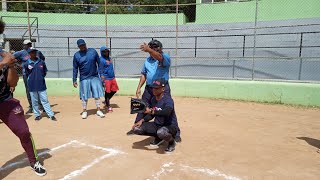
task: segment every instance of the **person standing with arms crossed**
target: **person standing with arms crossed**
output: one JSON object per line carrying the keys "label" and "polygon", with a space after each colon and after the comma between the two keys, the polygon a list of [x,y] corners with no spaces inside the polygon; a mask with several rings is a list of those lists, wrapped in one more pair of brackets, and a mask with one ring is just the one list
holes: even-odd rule
{"label": "person standing with arms crossed", "polygon": [[[35,172],[38,176],[42,176],[46,175],[47,171],[41,164],[38,157],[34,142],[25,118],[23,109],[19,101],[11,97],[10,87],[16,87],[19,79],[16,69],[13,68],[13,66],[16,61],[14,57],[10,53],[4,52],[0,47],[0,110],[0,118],[8,127],[20,140],[21,144],[25,151],[27,155],[31,167]],[[5,23],[0,19],[0,34],[2,34],[5,27]]]}
{"label": "person standing with arms crossed", "polygon": [[[149,53],[150,56],[146,58],[141,73],[140,81],[139,82],[136,93],[136,97],[139,98],[141,95],[141,90],[142,86],[146,83],[144,91],[142,95],[142,99],[149,104],[151,104],[151,100],[154,96],[152,90],[152,84],[154,80],[159,79],[163,79],[165,82],[164,90],[164,94],[171,97],[171,90],[169,84],[169,72],[171,63],[171,59],[169,54],[163,52],[163,47],[161,42],[157,40],[152,40],[147,44],[145,43],[140,46],[141,51]],[[177,126],[177,133],[175,137],[176,142],[181,142],[180,129],[177,121],[173,123]],[[138,113],[136,118],[135,123],[143,119],[143,113]],[[131,129],[126,135],[132,135],[135,133]]]}
{"label": "person standing with arms crossed", "polygon": [[91,48],[87,48],[85,41],[82,39],[77,39],[77,43],[79,51],[74,54],[73,63],[73,85],[76,89],[78,86],[77,80],[78,70],[80,74],[80,98],[82,102],[83,110],[82,115],[82,119],[86,119],[88,115],[87,112],[87,105],[88,99],[93,97],[95,100],[97,111],[96,115],[102,118],[106,117],[100,109],[100,97],[104,96],[102,84],[98,74],[99,56],[95,49]]}
{"label": "person standing with arms crossed", "polygon": [[51,120],[56,121],[56,119],[49,103],[47,94],[46,89],[47,89],[45,79],[45,77],[47,73],[47,67],[44,61],[37,57],[37,52],[38,50],[32,47],[28,50],[30,57],[30,59],[26,62],[24,63],[24,67],[27,78],[28,84],[29,89],[32,102],[33,112],[35,116],[35,120],[38,121],[41,119],[41,114],[39,110],[38,102],[38,98],[39,99],[46,112],[48,116]]}
{"label": "person standing with arms crossed", "polygon": [[[23,64],[28,61],[28,60],[30,57],[28,51],[32,46],[32,42],[29,40],[24,40],[23,43],[23,49],[20,51],[15,52],[13,55],[19,62],[22,66],[22,70],[24,85],[25,85],[26,93],[29,105],[29,108],[27,112],[26,113],[28,114],[33,112],[32,103],[27,81],[27,77],[25,73],[25,69],[23,68]],[[45,61],[45,57],[42,53],[42,52],[38,50],[37,53],[37,57]],[[40,99],[38,99],[40,109],[42,110],[44,109],[41,103],[40,104]]]}

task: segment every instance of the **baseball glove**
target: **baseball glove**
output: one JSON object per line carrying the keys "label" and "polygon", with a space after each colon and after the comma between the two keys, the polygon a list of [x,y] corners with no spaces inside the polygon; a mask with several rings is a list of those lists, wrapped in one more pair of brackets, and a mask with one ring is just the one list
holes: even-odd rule
{"label": "baseball glove", "polygon": [[131,109],[130,113],[132,114],[139,113],[144,113],[147,107],[148,107],[148,102],[147,104],[144,100],[135,98],[131,98]]}

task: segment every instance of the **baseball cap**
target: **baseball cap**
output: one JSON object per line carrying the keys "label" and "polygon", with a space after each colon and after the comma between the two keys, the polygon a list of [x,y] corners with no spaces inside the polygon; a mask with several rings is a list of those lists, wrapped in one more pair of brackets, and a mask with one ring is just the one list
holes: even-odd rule
{"label": "baseball cap", "polygon": [[25,45],[32,43],[30,40],[24,40],[23,43]]}
{"label": "baseball cap", "polygon": [[79,46],[84,45],[86,44],[84,40],[82,39],[78,39],[77,42],[78,47]]}
{"label": "baseball cap", "polygon": [[32,47],[28,49],[27,52],[29,53],[33,51],[38,51],[36,48]]}
{"label": "baseball cap", "polygon": [[153,88],[157,88],[164,87],[166,83],[167,82],[163,79],[156,79],[158,80],[154,80],[151,86]]}

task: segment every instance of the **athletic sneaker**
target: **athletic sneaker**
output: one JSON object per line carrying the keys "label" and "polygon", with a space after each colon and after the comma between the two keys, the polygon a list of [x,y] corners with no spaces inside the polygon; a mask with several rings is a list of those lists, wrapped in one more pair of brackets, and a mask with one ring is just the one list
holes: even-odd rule
{"label": "athletic sneaker", "polygon": [[82,119],[86,119],[88,115],[87,112],[82,112],[82,116],[81,114],[82,118]]}
{"label": "athletic sneaker", "polygon": [[31,167],[35,172],[38,176],[45,176],[47,173],[46,169],[41,165],[39,161],[38,160],[35,164],[31,165]]}
{"label": "athletic sneaker", "polygon": [[161,138],[156,137],[151,143],[150,141],[150,146],[156,147],[155,146],[157,147],[165,141],[160,139]]}
{"label": "athletic sneaker", "polygon": [[113,112],[113,108],[111,107],[108,108],[108,113],[112,113]]}
{"label": "athletic sneaker", "polygon": [[97,117],[98,116],[102,118],[106,117],[105,116],[102,112],[103,111],[98,110],[100,111],[97,111],[96,115],[97,113]]}
{"label": "athletic sneaker", "polygon": [[173,142],[169,142],[168,146],[165,151],[165,153],[170,153],[174,151],[175,149],[176,144],[175,141],[171,141]]}
{"label": "athletic sneaker", "polygon": [[37,121],[41,120],[41,116],[38,116],[34,119]]}
{"label": "athletic sneaker", "polygon": [[132,129],[125,134],[128,136],[135,135],[134,131]]}
{"label": "athletic sneaker", "polygon": [[176,136],[175,139],[176,142],[179,143],[182,141],[181,137],[180,136]]}
{"label": "athletic sneaker", "polygon": [[28,114],[29,114],[33,112],[32,108],[29,108],[27,112],[25,113]]}
{"label": "athletic sneaker", "polygon": [[53,116],[49,118],[53,121],[57,121],[58,120],[54,117],[56,116]]}

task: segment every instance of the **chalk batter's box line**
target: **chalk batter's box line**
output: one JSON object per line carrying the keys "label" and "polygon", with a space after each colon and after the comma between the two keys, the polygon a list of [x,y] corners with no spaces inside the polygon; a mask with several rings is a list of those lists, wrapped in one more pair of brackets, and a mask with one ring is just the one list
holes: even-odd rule
{"label": "chalk batter's box line", "polygon": [[[50,150],[45,151],[38,154],[38,156],[42,156],[46,154],[50,154],[74,144],[86,147],[89,147],[96,150],[100,150],[108,153],[104,155],[95,159],[90,163],[84,166],[79,169],[72,172],[64,176],[64,177],[60,179],[63,180],[71,179],[82,174],[90,168],[101,161],[107,158],[121,154],[123,154],[124,153],[116,149],[110,148],[106,148],[94,145],[83,143],[76,140],[73,140],[69,142],[53,148]],[[7,165],[8,166],[2,167],[0,168],[0,172],[3,171],[7,170],[14,167],[21,165],[28,162],[28,158],[25,158],[21,160]]]}

